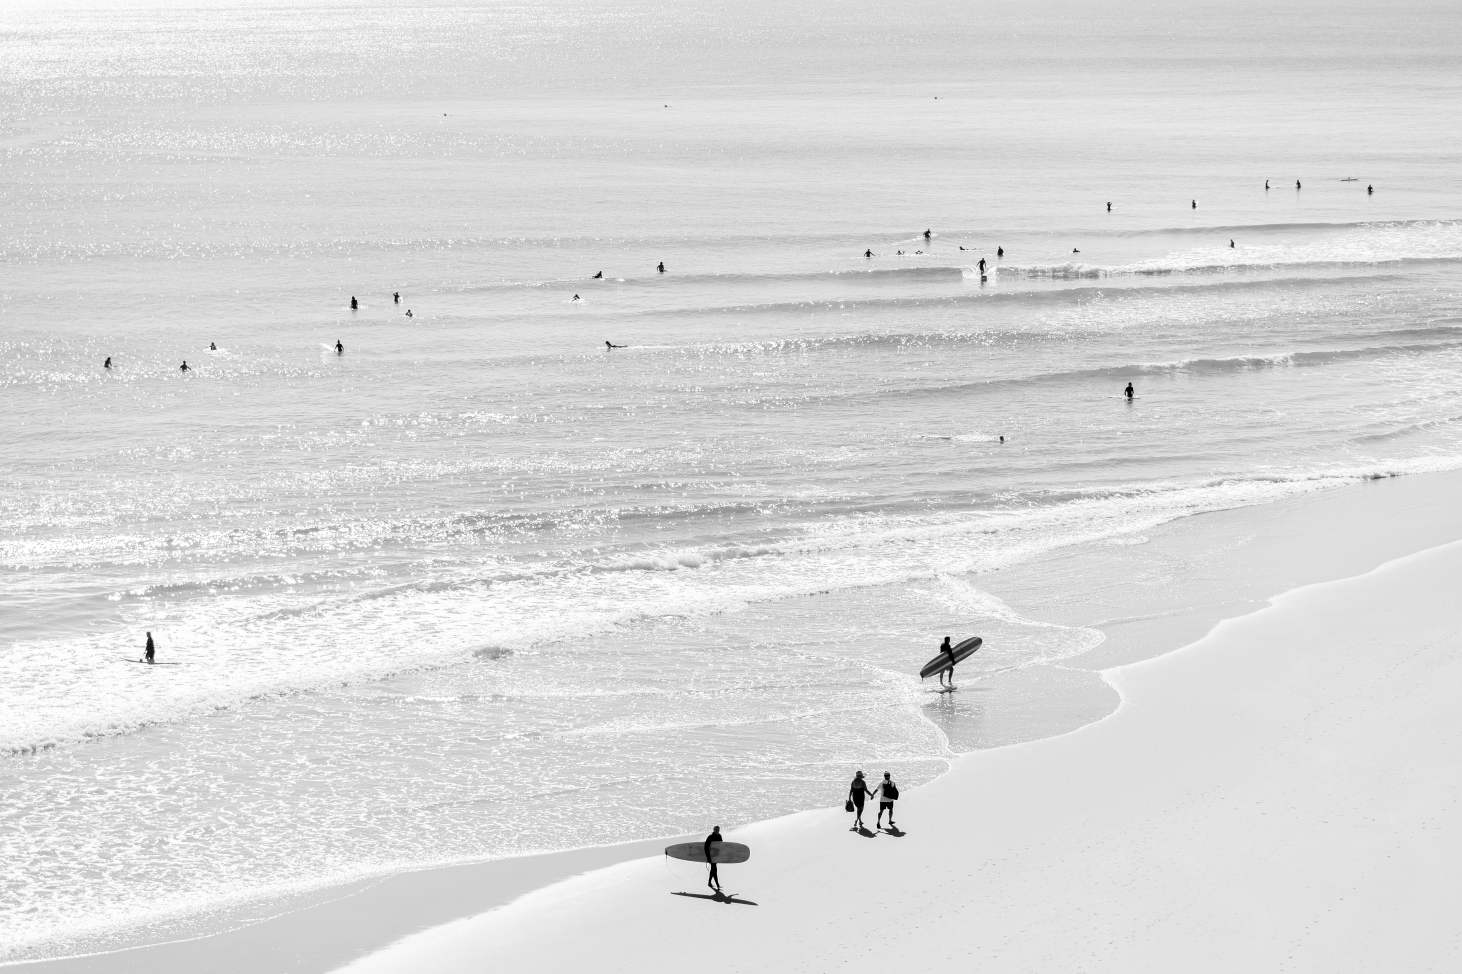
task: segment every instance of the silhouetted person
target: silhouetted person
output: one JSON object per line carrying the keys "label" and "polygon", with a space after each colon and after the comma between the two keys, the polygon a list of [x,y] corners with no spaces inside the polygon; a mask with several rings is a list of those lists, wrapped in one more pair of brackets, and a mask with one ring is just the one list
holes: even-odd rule
{"label": "silhouetted person", "polygon": [[146,635],[145,652],[144,660],[151,665],[155,662],[155,647],[153,638],[149,630]]}
{"label": "silhouetted person", "polygon": [[407,317],[414,317],[413,313],[411,309],[408,309],[405,313],[406,318]]}
{"label": "silhouetted person", "polygon": [[705,839],[703,848],[705,857],[709,867],[708,886],[718,893],[721,892],[719,881],[717,864],[714,858],[714,854],[722,840],[718,824]]}
{"label": "silhouetted person", "polygon": [[572,299],[572,301],[576,302],[581,301],[581,297],[577,294],[575,294]]}
{"label": "silhouetted person", "polygon": [[1191,207],[1192,209],[1196,209],[1197,204],[1196,203],[1196,199],[1191,202]]}
{"label": "silhouetted person", "polygon": [[661,262],[657,265],[657,269],[659,273],[665,273],[665,266],[663,262]]}
{"label": "silhouetted person", "polygon": [[856,831],[863,828],[862,817],[864,805],[868,795],[869,790],[862,770],[856,772],[849,791],[849,800],[854,804],[855,818],[854,824],[850,831]]}
{"label": "silhouetted person", "polygon": [[1301,189],[1301,181],[1297,179],[1296,182],[1296,189],[1299,190]]}
{"label": "silhouetted person", "polygon": [[1373,185],[1368,184],[1367,191],[1368,195],[1372,195],[1374,191]]}
{"label": "silhouetted person", "polygon": [[1002,445],[1005,441],[1005,438],[1002,434],[999,438],[999,441]]}
{"label": "silhouetted person", "polygon": [[352,296],[350,303],[351,310],[358,310],[358,302],[355,296]]}
{"label": "silhouetted person", "polygon": [[593,277],[593,279],[603,279],[603,272],[601,271],[596,273]]}
{"label": "silhouetted person", "polygon": [[926,229],[923,234],[924,239],[929,240],[932,235],[930,230]]}
{"label": "silhouetted person", "polygon": [[341,341],[337,340],[337,342],[335,345],[335,349],[338,355],[343,355],[344,347]]}
{"label": "silhouetted person", "polygon": [[872,251],[869,249],[865,251],[865,258],[870,258],[874,256]]}
{"label": "silhouetted person", "polygon": [[108,370],[112,369],[112,361],[111,357],[107,357],[104,363],[104,368]]}
{"label": "silhouetted person", "polygon": [[1073,248],[1073,253],[1080,253],[1079,249],[1077,248]]}
{"label": "silhouetted person", "polygon": [[1111,202],[1107,202],[1106,204],[1106,208],[1107,212],[1111,212],[1112,208],[1112,206]]}
{"label": "silhouetted person", "polygon": [[180,371],[186,372],[191,370],[185,359],[180,367]]}
{"label": "silhouetted person", "polygon": [[884,779],[876,788],[879,799],[879,809],[876,822],[876,828],[881,828],[881,821],[883,814],[887,812],[889,819],[889,825],[891,832],[896,826],[893,818],[894,804],[898,796],[898,788],[891,778],[891,773],[886,771],[884,775]]}
{"label": "silhouetted person", "polygon": [[997,247],[997,258],[1003,258],[1003,247]]}
{"label": "silhouetted person", "polygon": [[393,303],[399,304],[400,300],[400,295],[398,290],[397,292],[393,292]]}
{"label": "silhouetted person", "polygon": [[947,679],[949,687],[953,687],[953,674],[954,670],[953,651],[950,637],[946,636],[940,646],[939,651],[945,654],[950,658],[951,664],[948,668],[940,673],[940,682],[941,686],[945,685]]}
{"label": "silhouetted person", "polygon": [[1230,247],[1232,250],[1235,246],[1235,243],[1233,239],[1231,239],[1230,243]]}
{"label": "silhouetted person", "polygon": [[1268,179],[1266,179],[1265,182],[1265,187],[1264,187],[1266,191],[1270,190],[1270,183]]}
{"label": "silhouetted person", "polygon": [[217,349],[216,344],[212,342],[210,342],[210,351],[216,351]]}
{"label": "silhouetted person", "polygon": [[982,258],[978,262],[978,267],[982,275],[986,268],[986,259]]}
{"label": "silhouetted person", "polygon": [[615,344],[607,340],[606,340],[605,344],[607,349],[623,348],[627,346],[620,344]]}
{"label": "silhouetted person", "polygon": [[1125,397],[1129,400],[1133,399],[1135,395],[1135,391],[1131,382],[1129,382],[1124,391]]}

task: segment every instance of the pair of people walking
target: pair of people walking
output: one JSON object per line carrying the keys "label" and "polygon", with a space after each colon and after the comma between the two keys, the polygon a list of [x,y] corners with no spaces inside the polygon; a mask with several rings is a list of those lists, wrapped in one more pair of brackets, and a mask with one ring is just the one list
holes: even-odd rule
{"label": "pair of people walking", "polygon": [[876,820],[876,828],[882,829],[882,818],[885,812],[888,814],[890,831],[897,826],[894,820],[894,804],[898,797],[898,789],[889,772],[884,772],[883,781],[871,786],[865,778],[863,771],[858,770],[851,784],[845,809],[856,813],[851,831],[857,831],[864,827],[862,819],[864,806],[870,796],[875,796],[879,802],[879,808]]}

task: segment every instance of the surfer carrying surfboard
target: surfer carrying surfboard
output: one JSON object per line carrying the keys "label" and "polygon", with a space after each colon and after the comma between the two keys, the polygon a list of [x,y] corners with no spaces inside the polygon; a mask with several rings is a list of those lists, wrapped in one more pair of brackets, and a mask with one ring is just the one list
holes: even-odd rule
{"label": "surfer carrying surfboard", "polygon": [[708,886],[718,893],[722,892],[719,882],[717,863],[714,854],[715,848],[722,840],[719,825],[716,825],[704,841],[704,852],[706,861],[709,866]]}
{"label": "surfer carrying surfboard", "polygon": [[940,684],[944,685],[947,679],[949,685],[953,686],[952,678],[955,664],[951,642],[951,637],[945,636],[940,647],[940,652],[949,656],[951,662],[947,669],[946,669],[939,674]]}

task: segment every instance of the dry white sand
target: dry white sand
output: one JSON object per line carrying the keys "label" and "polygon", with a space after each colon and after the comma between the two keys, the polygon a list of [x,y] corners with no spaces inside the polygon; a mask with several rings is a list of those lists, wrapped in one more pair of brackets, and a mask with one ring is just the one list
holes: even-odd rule
{"label": "dry white sand", "polygon": [[946,775],[904,796],[897,809],[904,836],[858,836],[842,811],[815,811],[746,827],[726,836],[753,846],[751,863],[723,869],[726,886],[743,905],[674,895],[706,892],[696,866],[654,858],[627,862],[540,889],[501,909],[424,932],[345,968],[353,974],[486,971],[829,971],[873,965],[882,971],[1407,971],[1462,970],[1462,926],[1455,919],[1462,846],[1462,600],[1462,542],[1399,559],[1363,576],[1296,590],[1174,654],[1102,672],[1124,699],[1115,715],[1066,736],[966,755]]}

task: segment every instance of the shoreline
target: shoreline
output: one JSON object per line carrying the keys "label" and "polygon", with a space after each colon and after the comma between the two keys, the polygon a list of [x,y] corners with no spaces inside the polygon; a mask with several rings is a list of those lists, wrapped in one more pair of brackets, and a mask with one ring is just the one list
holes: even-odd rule
{"label": "shoreline", "polygon": [[[1243,527],[1256,542],[1231,550],[1227,562],[1212,569],[1231,580],[1242,573],[1244,584],[1219,592],[1213,602],[1140,617],[1080,622],[1101,629],[1108,638],[1089,652],[1017,678],[1075,680],[1097,692],[1090,694],[1062,683],[1067,705],[1054,708],[1068,725],[1009,744],[1036,743],[1096,724],[1120,710],[1122,702],[1100,670],[1173,654],[1229,619],[1244,616],[1278,593],[1358,574],[1386,562],[1436,546],[1441,533],[1462,538],[1462,514],[1446,514],[1444,501],[1462,481],[1462,471],[1364,482],[1273,503],[1182,518],[1149,533],[1158,542],[1198,548]],[[428,867],[324,888],[278,914],[189,939],[66,958],[2,962],[0,967],[39,974],[86,974],[128,971],[142,965],[154,971],[230,970],[263,963],[275,969],[324,972],[374,954],[414,935],[479,916],[578,876],[656,854],[664,844],[684,837],[667,836],[624,843],[457,865]],[[1023,573],[1041,574],[1050,568],[1043,562],[979,577],[979,583],[1034,618],[1043,614],[1023,605]],[[1091,571],[1086,562],[1109,566],[1112,549],[1088,548],[1069,554],[1077,571]],[[998,744],[963,749],[946,771],[922,787],[944,780],[959,763]],[[819,812],[815,809],[742,827],[751,828]],[[1364,524],[1365,531],[1335,531],[1336,523]]]}

